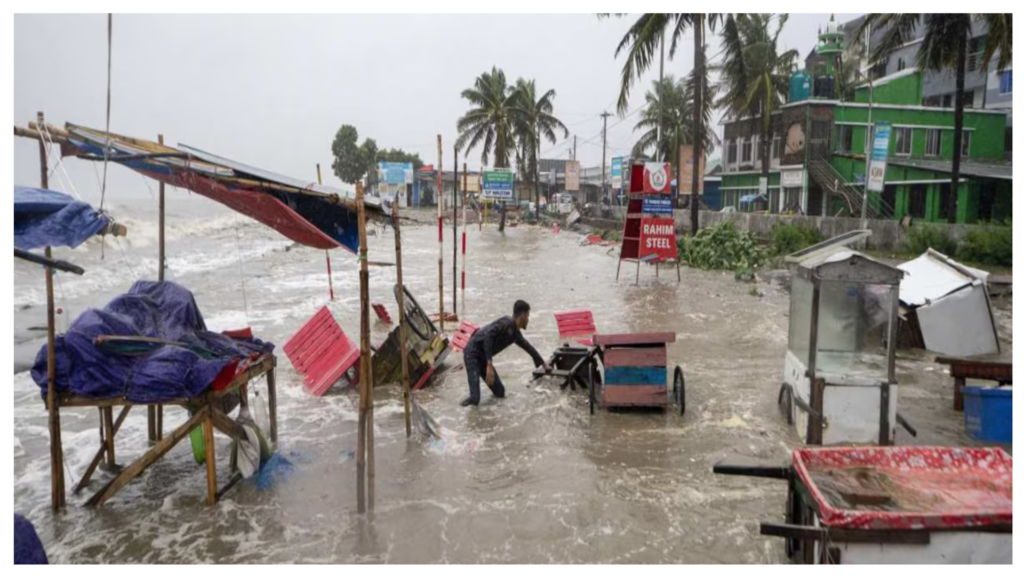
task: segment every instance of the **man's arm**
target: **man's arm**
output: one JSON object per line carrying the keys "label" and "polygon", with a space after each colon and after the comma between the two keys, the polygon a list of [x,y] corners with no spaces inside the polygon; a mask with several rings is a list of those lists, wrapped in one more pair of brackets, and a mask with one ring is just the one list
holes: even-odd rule
{"label": "man's arm", "polygon": [[530,343],[523,337],[521,332],[517,331],[516,333],[515,342],[518,346],[529,354],[535,363],[535,367],[545,365],[545,361],[543,359]]}

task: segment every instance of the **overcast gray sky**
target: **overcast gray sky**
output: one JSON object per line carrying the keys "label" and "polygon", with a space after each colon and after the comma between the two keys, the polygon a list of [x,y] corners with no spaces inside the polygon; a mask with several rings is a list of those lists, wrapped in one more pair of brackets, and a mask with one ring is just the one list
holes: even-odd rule
{"label": "overcast gray sky", "polygon": [[[315,178],[315,163],[323,164],[325,183],[341,186],[330,170],[332,137],[341,124],[354,124],[362,137],[371,136],[382,147],[397,147],[420,154],[426,163],[436,162],[436,134],[443,134],[445,168],[451,167],[456,120],[468,107],[458,94],[493,65],[503,68],[510,81],[520,76],[536,79],[539,89],[556,89],[555,112],[572,131],[568,141],[542,147],[543,156],[567,158],[574,133],[578,138],[578,157],[584,166],[597,166],[601,160],[601,110],[614,111],[623,59],[614,59],[614,49],[634,17],[600,20],[590,14],[569,15],[327,15],[323,16],[171,15],[114,15],[111,131],[153,140],[162,131],[169,144],[186,143],[233,159],[300,178]],[[72,122],[102,129],[105,122],[106,54],[106,15],[16,15],[14,21],[14,117],[22,126],[40,110],[54,123]],[[802,59],[814,45],[816,30],[828,20],[828,14],[792,14],[782,36],[783,48],[798,48]],[[33,142],[17,139],[15,146],[15,182],[38,185],[38,151]],[[633,142],[633,117],[609,117],[608,157],[627,153]],[[693,65],[692,36],[688,36],[674,59],[666,62],[666,74],[685,75]],[[72,178],[88,200],[97,183],[92,169],[73,169]],[[643,103],[643,92],[658,74],[655,67],[631,93],[631,110]],[[139,186],[138,180],[112,174],[111,187]],[[479,149],[467,158],[471,169],[480,167]],[[717,38],[711,39],[711,54],[717,53]],[[841,23],[855,15],[836,15]]]}

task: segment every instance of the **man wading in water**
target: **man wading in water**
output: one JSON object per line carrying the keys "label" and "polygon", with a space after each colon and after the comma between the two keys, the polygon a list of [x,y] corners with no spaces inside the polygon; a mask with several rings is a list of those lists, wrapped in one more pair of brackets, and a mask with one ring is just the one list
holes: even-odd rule
{"label": "man wading in water", "polygon": [[464,361],[468,378],[470,395],[461,402],[461,406],[478,405],[480,400],[480,378],[483,374],[485,382],[495,396],[502,399],[505,395],[505,387],[493,367],[492,360],[495,355],[514,343],[528,353],[534,361],[535,366],[544,366],[545,371],[551,371],[545,361],[522,335],[520,331],[526,329],[529,321],[530,307],[525,301],[519,300],[514,303],[513,315],[500,318],[474,332],[464,351]]}

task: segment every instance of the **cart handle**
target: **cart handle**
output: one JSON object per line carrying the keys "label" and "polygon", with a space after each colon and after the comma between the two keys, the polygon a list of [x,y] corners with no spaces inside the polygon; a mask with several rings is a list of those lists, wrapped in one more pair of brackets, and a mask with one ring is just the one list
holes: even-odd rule
{"label": "cart handle", "polygon": [[896,420],[898,424],[905,428],[913,437],[917,437],[917,429],[901,414],[897,412],[896,416]]}
{"label": "cart handle", "polygon": [[732,464],[721,462],[713,466],[713,473],[727,475],[737,475],[758,477],[787,480],[791,478],[791,468],[787,466],[754,465]]}
{"label": "cart handle", "polygon": [[930,532],[923,530],[867,530],[832,528],[827,529],[819,527],[763,521],[760,524],[760,535],[775,536],[798,540],[825,541],[834,542],[898,544],[930,544]]}

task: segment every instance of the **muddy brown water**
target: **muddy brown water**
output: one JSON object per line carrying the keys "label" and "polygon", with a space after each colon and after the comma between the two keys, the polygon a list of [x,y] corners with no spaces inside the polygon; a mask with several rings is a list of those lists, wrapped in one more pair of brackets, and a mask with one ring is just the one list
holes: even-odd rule
{"label": "muddy brown water", "polygon": [[[509,394],[504,400],[491,397],[485,387],[481,406],[465,410],[457,404],[468,392],[460,354],[453,354],[433,386],[415,397],[442,427],[442,440],[406,439],[399,386],[377,389],[375,415],[377,488],[375,511],[363,517],[356,513],[356,396],[339,389],[322,398],[308,396],[280,347],[328,298],[323,252],[295,246],[259,225],[239,222],[205,235],[206,244],[185,237],[168,247],[174,258],[170,276],[193,290],[211,330],[252,325],[257,335],[279,345],[279,452],[295,465],[291,474],[262,490],[250,479],[233,488],[215,508],[205,507],[205,476],[185,441],[98,511],[82,508],[88,494],[111,476],[102,471],[82,495],[68,495],[68,510],[54,515],[49,508],[49,476],[45,412],[36,387],[25,371],[14,376],[15,430],[15,509],[35,522],[52,561],[71,563],[247,562],[402,563],[771,563],[785,561],[781,540],[758,536],[759,520],[782,520],[786,498],[784,482],[713,475],[712,465],[724,459],[783,464],[799,441],[775,405],[786,345],[788,294],[773,285],[737,283],[731,273],[681,269],[677,284],[674,269],[644,267],[635,286],[636,265],[624,265],[617,283],[615,249],[579,245],[581,235],[532,227],[469,229],[466,294],[459,294],[459,316],[480,324],[510,312],[515,299],[526,299],[533,308],[526,336],[545,357],[559,344],[553,311],[590,308],[601,332],[671,331],[678,339],[668,347],[670,366],[681,365],[686,377],[687,412],[588,412],[585,391],[564,391],[553,381],[530,382],[531,359],[513,346],[495,361]],[[965,444],[962,416],[951,411],[952,383],[927,354],[900,359],[900,407],[922,432],[916,440],[898,432],[900,443]],[[437,312],[437,232],[430,225],[403,228],[404,275],[410,290],[428,312]],[[99,443],[95,410],[62,411],[69,488],[79,476]],[[333,255],[336,306],[343,328],[354,337],[359,333],[356,259],[340,253]],[[118,437],[118,460],[124,464],[145,451],[145,417],[130,415]],[[397,316],[392,291],[394,267],[371,268],[371,296]],[[130,278],[67,298],[71,311],[108,298],[130,286]],[[391,230],[370,237],[371,261],[394,261]],[[92,276],[114,273],[124,262],[96,259],[94,245],[83,252]],[[129,246],[126,255],[145,276],[156,246]],[[445,308],[451,310],[451,228],[447,228],[444,251]],[[39,302],[20,302],[15,322],[31,323]],[[228,440],[217,437],[221,482],[227,478]],[[38,291],[42,280],[23,272],[15,286]],[[166,429],[185,421],[181,411],[168,408]],[[382,342],[388,329],[376,324],[372,340]],[[1007,309],[1000,321],[1009,328]]]}

